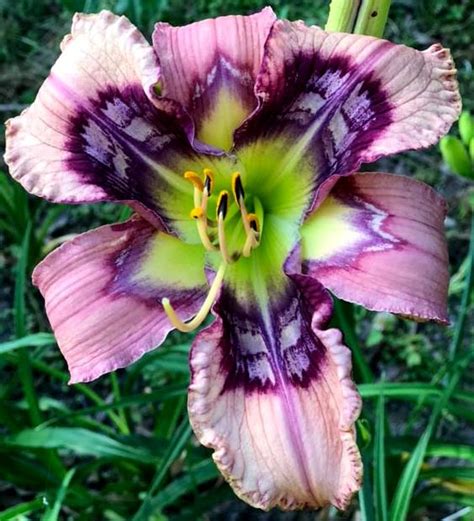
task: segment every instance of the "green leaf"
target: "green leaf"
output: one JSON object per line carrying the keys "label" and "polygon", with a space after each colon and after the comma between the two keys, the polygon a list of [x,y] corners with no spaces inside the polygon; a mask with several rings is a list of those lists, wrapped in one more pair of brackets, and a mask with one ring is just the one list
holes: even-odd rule
{"label": "green leaf", "polygon": [[[195,490],[201,484],[219,477],[219,472],[213,461],[206,459],[192,468],[187,470],[185,475],[180,478],[173,481],[156,495],[150,502],[150,512],[159,511],[175,502],[181,497]],[[146,518],[141,518],[145,521]]]}
{"label": "green leaf", "polygon": [[[443,389],[433,384],[417,383],[391,383],[386,382],[382,383],[361,384],[357,386],[361,395],[364,399],[371,398],[377,398],[383,390],[384,397],[405,399],[410,400],[429,399],[433,401],[437,400],[443,393]],[[454,391],[451,397],[455,399],[470,402],[474,407],[474,393],[462,391]]]}
{"label": "green leaf", "polygon": [[157,470],[156,474],[144,500],[140,508],[131,521],[147,521],[150,517],[154,509],[154,503],[153,496],[165,477],[171,465],[178,457],[183,450],[191,435],[192,431],[187,415],[186,416],[170,441],[165,455]]}
{"label": "green leaf", "polygon": [[[362,486],[358,494],[359,504],[361,512],[361,517],[363,521],[376,521],[374,509],[374,498],[372,490],[371,476],[369,472],[366,471],[362,482]],[[370,461],[367,454],[370,440],[371,438],[371,434],[367,425],[367,420],[362,419],[357,421],[357,435],[359,446],[361,449],[361,455],[364,469],[368,469],[370,465]]]}
{"label": "green leaf", "polygon": [[0,342],[0,354],[15,350],[20,348],[27,347],[40,347],[50,345],[56,343],[54,335],[47,333],[43,332],[41,333],[31,334],[18,339],[4,342]]}
{"label": "green leaf", "polygon": [[47,427],[40,429],[27,429],[8,437],[0,443],[9,446],[36,448],[62,448],[70,450],[77,454],[104,457],[123,458],[138,461],[144,463],[152,464],[155,456],[146,449],[126,444],[104,435],[86,429],[78,428],[56,427]]}
{"label": "green leaf", "polygon": [[429,425],[422,435],[404,468],[393,499],[391,507],[391,519],[394,521],[405,521],[408,511],[413,491],[426,451],[434,427],[434,423],[432,420]]}
{"label": "green leaf", "polygon": [[339,329],[343,332],[345,341],[350,348],[354,359],[354,370],[357,376],[357,381],[359,380],[365,383],[369,383],[374,382],[375,378],[369,366],[366,361],[364,354],[359,344],[355,330],[352,304],[345,302],[334,297],[334,305],[335,321]]}
{"label": "green leaf", "polygon": [[458,122],[459,132],[461,136],[462,140],[467,147],[470,142],[474,137],[474,119],[468,111],[463,111],[460,117]]}
{"label": "green leaf", "polygon": [[436,403],[427,426],[404,468],[393,498],[391,506],[391,519],[398,521],[405,521],[414,489],[426,451],[432,435],[443,410],[451,396],[463,372],[468,366],[474,356],[474,352],[470,350],[455,363],[457,353],[462,341],[467,313],[470,303],[474,281],[474,214],[471,219],[471,234],[470,238],[468,279],[465,286],[455,331],[449,350],[450,361],[449,372],[445,388],[441,397]]}
{"label": "green leaf", "polygon": [[[426,456],[466,460],[474,463],[474,446],[470,446],[461,444],[457,444],[437,442],[430,442],[426,451]],[[390,454],[394,455],[409,451],[416,444],[416,439],[404,437],[393,439],[389,447]]]}
{"label": "green leaf", "polygon": [[432,479],[432,478],[437,480],[441,479],[452,480],[465,480],[474,481],[474,467],[442,467],[438,466],[428,469],[421,471],[421,477],[424,479]]}
{"label": "green leaf", "polygon": [[[462,506],[473,507],[465,512],[467,514],[472,514],[472,508],[474,508],[474,496],[471,494],[463,494],[436,491],[432,492],[426,492],[417,499],[417,504],[422,505],[437,505],[456,504]],[[464,517],[465,521],[472,519],[472,515],[471,517]],[[463,519],[462,517],[457,519]]]}
{"label": "green leaf", "polygon": [[458,138],[451,136],[444,136],[440,142],[440,150],[444,161],[453,172],[459,175],[469,178],[474,178],[473,166],[472,164],[467,150],[463,144]]}
{"label": "green leaf", "polygon": [[17,266],[15,282],[14,304],[15,332],[17,337],[23,337],[26,335],[25,312],[26,275],[29,254],[29,250],[31,235],[31,222],[29,222],[22,244],[20,257]]}

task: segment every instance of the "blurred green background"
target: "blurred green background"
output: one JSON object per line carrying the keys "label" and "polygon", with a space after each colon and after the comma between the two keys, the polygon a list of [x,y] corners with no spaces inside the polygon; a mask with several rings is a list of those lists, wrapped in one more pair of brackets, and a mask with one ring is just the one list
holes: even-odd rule
{"label": "blurred green background", "polygon": [[[174,334],[163,348],[148,355],[128,369],[103,377],[92,384],[67,386],[68,375],[45,318],[42,300],[29,281],[32,268],[43,256],[69,235],[124,218],[123,208],[109,204],[74,207],[53,205],[29,196],[7,176],[5,164],[0,164],[0,520],[78,520],[105,521],[197,520],[275,520],[352,519],[392,521],[474,519],[474,389],[472,347],[474,324],[472,310],[472,241],[469,249],[474,196],[472,182],[453,174],[442,161],[437,147],[425,151],[405,154],[371,165],[370,169],[407,174],[431,184],[447,198],[449,211],[445,226],[449,245],[451,278],[449,307],[452,325],[446,328],[431,324],[420,324],[382,313],[373,313],[338,301],[335,320],[355,355],[355,377],[365,401],[358,432],[365,463],[364,488],[345,514],[328,508],[318,513],[261,513],[238,501],[212,464],[209,450],[199,446],[191,433],[186,414],[189,336]],[[74,11],[93,12],[106,8],[129,17],[149,39],[155,21],[162,20],[178,25],[220,14],[255,12],[267,3],[254,0],[35,0],[0,1],[0,118],[6,120],[30,104],[59,52],[58,43],[68,31]],[[471,0],[399,0],[392,3],[385,37],[421,49],[439,40],[452,50],[458,70],[465,109],[474,109],[472,66],[474,62],[474,5]],[[329,3],[323,0],[279,1],[269,3],[279,16],[324,25]]]}

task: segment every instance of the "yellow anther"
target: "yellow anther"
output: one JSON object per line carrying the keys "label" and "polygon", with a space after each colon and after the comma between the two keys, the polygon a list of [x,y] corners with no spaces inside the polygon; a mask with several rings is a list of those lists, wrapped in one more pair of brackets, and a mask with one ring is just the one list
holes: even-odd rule
{"label": "yellow anther", "polygon": [[192,320],[186,323],[181,320],[177,315],[168,298],[162,298],[162,305],[172,325],[181,332],[191,332],[201,325],[207,316],[213,304],[216,299],[222,283],[225,274],[226,264],[222,263],[220,266],[212,283],[208,294],[201,308]]}
{"label": "yellow anther", "polygon": [[196,172],[192,171],[186,171],[184,174],[184,178],[192,183],[195,188],[202,192],[204,188],[204,185],[202,180],[198,174]]}
{"label": "yellow anther", "polygon": [[202,208],[200,207],[196,207],[192,209],[190,213],[191,218],[196,219],[200,219],[204,216],[204,212]]}

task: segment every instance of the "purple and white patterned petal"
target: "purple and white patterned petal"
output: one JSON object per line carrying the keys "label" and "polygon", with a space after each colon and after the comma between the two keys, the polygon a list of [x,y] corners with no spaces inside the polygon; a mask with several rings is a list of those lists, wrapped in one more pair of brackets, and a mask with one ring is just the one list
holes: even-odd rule
{"label": "purple and white patterned petal", "polygon": [[178,313],[186,319],[192,317],[200,307],[207,289],[202,248],[185,244],[174,237],[157,230],[141,219],[134,219],[122,224],[108,225],[80,235],[59,247],[37,266],[33,274],[33,283],[37,285],[45,300],[47,314],[59,346],[68,364],[72,383],[94,380],[103,374],[129,365],[145,353],[161,344],[173,328],[161,305],[161,299],[167,296],[171,299]]}
{"label": "purple and white patterned petal", "polygon": [[256,107],[257,101],[254,92],[255,80],[261,64],[264,45],[271,27],[276,18],[270,6],[258,13],[250,16],[227,16],[204,20],[182,27],[173,27],[165,23],[157,23],[153,36],[153,43],[160,62],[162,74],[162,90],[164,95],[181,103],[192,117],[196,127],[196,136],[202,142],[228,150],[232,144],[234,131]]}
{"label": "purple and white patterned petal", "polygon": [[360,398],[351,379],[350,351],[343,345],[340,331],[323,329],[332,312],[331,300],[320,284],[306,276],[296,275],[288,283],[284,297],[264,308],[245,309],[225,288],[215,308],[217,319],[211,326],[199,334],[193,345],[190,359],[192,375],[188,405],[191,423],[200,442],[214,449],[213,457],[222,473],[239,496],[252,505],[266,510],[276,506],[284,509],[315,508],[329,504],[345,509],[354,492],[360,487],[361,461],[355,442],[354,423],[360,411]]}
{"label": "purple and white patterned petal", "polygon": [[346,175],[354,172],[362,162],[372,162],[384,155],[431,145],[447,132],[460,113],[461,103],[456,81],[454,65],[449,51],[436,44],[422,52],[372,37],[339,33],[328,33],[316,27],[309,27],[301,22],[278,21],[274,25],[267,41],[261,70],[257,79],[256,92],[260,100],[260,110],[238,132],[238,141],[241,147],[255,140],[279,140],[287,144],[288,152],[281,162],[295,161],[306,154],[314,156],[318,185],[332,174]]}
{"label": "purple and white patterned petal", "polygon": [[[55,202],[74,203],[117,200],[135,200],[153,212],[155,219],[160,212],[165,212],[162,202],[178,189],[174,179],[182,176],[182,172],[175,173],[172,167],[176,156],[191,157],[193,153],[179,122],[164,110],[159,110],[153,103],[153,87],[159,79],[159,65],[153,50],[138,30],[126,18],[104,11],[96,15],[75,14],[71,34],[65,37],[61,45],[62,53],[53,67],[31,107],[7,123],[6,159],[13,177],[32,193]],[[172,103],[168,102],[167,109],[171,110]],[[190,188],[182,181],[183,189]]]}
{"label": "purple and white patterned petal", "polygon": [[448,322],[446,305],[449,279],[447,249],[443,226],[446,211],[444,201],[429,186],[409,178],[390,174],[368,173],[354,175],[339,179],[325,200],[306,221],[302,227],[301,255],[303,263],[303,272],[315,278],[339,297],[377,311],[387,311],[423,320],[434,320],[444,323]]}

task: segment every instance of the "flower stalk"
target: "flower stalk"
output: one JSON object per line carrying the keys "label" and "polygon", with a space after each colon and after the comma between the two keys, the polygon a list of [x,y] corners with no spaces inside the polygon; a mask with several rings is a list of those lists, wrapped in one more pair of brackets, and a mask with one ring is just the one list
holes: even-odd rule
{"label": "flower stalk", "polygon": [[343,32],[373,36],[381,38],[383,35],[388,16],[391,0],[332,0],[325,30],[333,32]]}

